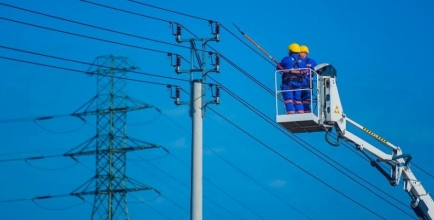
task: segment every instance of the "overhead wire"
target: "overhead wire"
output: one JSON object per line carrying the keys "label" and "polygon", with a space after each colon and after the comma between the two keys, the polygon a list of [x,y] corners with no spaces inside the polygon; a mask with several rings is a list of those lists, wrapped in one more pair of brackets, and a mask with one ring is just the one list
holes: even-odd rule
{"label": "overhead wire", "polygon": [[[323,157],[325,157],[344,169],[345,170],[381,192],[387,195],[391,198],[409,208],[409,207],[386,192],[363,178],[359,175],[350,170],[344,166],[340,163],[326,155],[322,152],[297,136],[291,135],[277,125],[273,120],[257,109],[246,102],[241,98],[234,94],[233,92],[222,86],[221,85],[221,89],[227,92],[231,96],[267,122],[304,148],[316,156],[327,164],[341,173],[370,192],[389,204],[408,215],[413,216],[399,207],[389,201],[383,197],[367,187],[349,175],[339,168],[332,164]],[[213,80],[219,84],[216,80],[209,76]],[[236,128],[240,127],[234,125]],[[269,149],[275,152],[275,150]],[[220,114],[217,115],[221,116]]]}
{"label": "overhead wire", "polygon": [[[140,168],[149,175],[153,177],[178,192],[182,195],[188,198],[191,196],[185,193],[173,186],[169,184],[161,178],[154,174],[150,172],[146,169],[136,163],[132,163],[135,165]],[[207,209],[220,217],[222,218],[220,219],[224,219],[224,217],[217,212],[209,208],[207,207],[209,206],[204,205],[204,208]]]}
{"label": "overhead wire", "polygon": [[83,199],[82,198],[82,202],[75,205],[73,205],[68,207],[60,208],[51,208],[45,207],[39,204],[34,200],[31,200],[34,204],[40,208],[48,210],[57,211],[61,210],[65,210],[69,209],[74,208],[83,204],[87,201]]}
{"label": "overhead wire", "polygon": [[75,197],[79,198],[83,200],[83,198],[78,197],[74,195],[68,194],[61,194],[59,195],[48,195],[40,196],[29,198],[14,199],[4,200],[0,200],[0,203],[20,202],[23,201],[37,200],[50,199],[54,198],[71,197]]}
{"label": "overhead wire", "polygon": [[[149,4],[132,0],[128,0],[128,1],[140,4],[146,6],[166,11],[177,14],[201,20],[213,22],[212,20],[195,16],[180,12],[167,9]],[[257,80],[252,76],[237,66],[233,65],[236,68],[241,72],[245,73],[246,76],[255,82],[270,93],[271,94],[275,95],[274,92],[267,87],[259,81]],[[237,37],[220,23],[221,26],[239,40],[244,43],[241,39]],[[232,65],[233,63],[227,59],[222,55],[220,56],[226,60],[226,61]],[[434,178],[434,176],[430,174],[424,170],[421,170],[429,176]],[[350,173],[352,173],[360,178],[366,182],[368,182],[367,181],[352,172]],[[269,61],[274,67],[274,63],[272,63],[268,60],[266,61]],[[415,165],[415,167],[420,168],[419,166]],[[211,48],[215,50],[216,51],[213,47],[209,46]],[[192,33],[196,38],[198,36],[196,36]],[[373,186],[378,189],[380,188]],[[249,47],[246,43],[245,45]],[[253,51],[254,49],[250,47]],[[264,58],[262,55],[260,56]],[[362,155],[357,154],[360,156]],[[336,161],[333,162],[337,163]],[[398,201],[401,203],[403,202]]]}
{"label": "overhead wire", "polygon": [[[301,210],[294,206],[289,203],[272,191],[261,184],[251,176],[246,173],[226,159],[221,156],[220,154],[208,147],[204,144],[205,148],[204,149],[208,150],[214,154],[225,163],[249,179],[263,189],[275,197],[282,202],[295,211],[304,216],[308,219],[313,219],[310,217],[305,213],[301,211]],[[179,128],[187,134],[192,134],[187,131],[180,125],[174,121],[169,117],[166,115],[162,115],[166,118],[173,124]]]}
{"label": "overhead wire", "polygon": [[209,109],[229,123],[239,129],[247,135],[274,153],[302,171],[310,176],[320,182],[334,191],[339,194],[366,210],[376,216],[382,219],[386,219],[386,218],[369,208],[352,198],[347,195],[331,185],[327,183],[318,177],[308,171],[302,167],[286,157],[255,137],[237,125],[235,124],[230,120],[226,118],[222,115],[210,107],[209,108]]}
{"label": "overhead wire", "polygon": [[[88,72],[86,71],[63,67],[46,64],[35,62],[18,59],[8,57],[0,56],[0,59],[10,60],[13,61],[25,63],[30,64],[47,67],[64,70],[75,72],[83,73],[88,74]],[[137,82],[147,83],[160,85],[167,86],[167,84],[160,83],[142,80],[135,79],[123,77],[115,76],[111,76],[111,77],[119,79],[127,80]],[[100,75],[104,76],[103,74],[93,73],[93,75]],[[10,119],[13,120],[15,119]]]}
{"label": "overhead wire", "polygon": [[162,212],[149,205],[144,202],[140,201],[138,198],[133,195],[129,195],[132,196],[134,198],[136,198],[139,202],[140,203],[144,204],[146,206],[157,213],[164,217],[168,219],[172,219],[171,218]]}
{"label": "overhead wire", "polygon": [[[147,161],[145,161],[146,163],[163,173],[167,176],[181,185],[187,188],[188,189],[190,189],[190,187],[184,183],[174,177],[173,176],[162,169]],[[206,196],[204,196],[204,199],[207,200],[217,206],[221,208],[235,217],[236,217],[239,219],[244,219],[242,218],[236,214],[227,209],[210,199]],[[140,157],[141,156],[136,154],[136,156]]]}
{"label": "overhead wire", "polygon": [[73,32],[65,31],[53,28],[43,26],[21,21],[16,20],[3,17],[0,17],[1,20],[9,21],[15,23],[23,24],[25,25],[39,28],[52,31],[71,35],[85,38],[99,41],[109,43],[125,46],[133,48],[151,51],[165,54],[169,54],[170,52],[163,51],[144,47],[130,44],[122,43],[116,41],[108,40],[100,38],[90,36],[79,34]]}
{"label": "overhead wire", "polygon": [[169,45],[177,47],[185,48],[189,49],[189,47],[177,44],[167,42],[150,38],[144,37],[138,35],[130,34],[128,33],[115,30],[94,25],[86,23],[75,21],[73,20],[60,17],[32,10],[16,6],[0,2],[0,5],[11,8],[40,15],[64,21],[71,23],[77,24],[93,28],[110,32],[120,34],[122,35],[136,38],[155,42]]}
{"label": "overhead wire", "polygon": [[49,132],[54,133],[63,134],[68,133],[72,133],[77,131],[83,128],[86,124],[85,120],[80,126],[74,129],[67,131],[56,131],[49,129],[48,129],[37,123],[37,120],[33,120],[33,123],[42,129]]}
{"label": "overhead wire", "polygon": [[[24,53],[55,59],[65,61],[81,64],[86,65],[100,67],[108,68],[116,70],[124,70],[120,68],[114,68],[110,66],[102,65],[88,62],[71,59],[57,56],[40,53],[27,50],[20,49],[2,45],[0,45],[0,48],[11,50]],[[131,73],[143,75],[155,77],[168,79],[173,80],[186,82],[190,82],[190,80],[184,79],[179,79],[179,78],[160,75],[149,73],[148,73],[141,71],[132,70],[128,70],[128,72],[132,72]],[[89,73],[86,71],[80,71],[85,73]],[[168,84],[160,84],[163,85],[170,85]],[[99,74],[94,74],[97,75]]]}
{"label": "overhead wire", "polygon": [[[234,98],[251,110],[256,114],[276,128],[285,134],[297,143],[335,169],[343,174],[364,188],[399,210],[404,213],[414,218],[414,217],[407,212],[402,209],[384,198],[367,187],[332,164],[316,153],[306,147],[304,144],[308,145],[317,151],[314,147],[298,137],[294,135],[295,139],[279,127],[269,118],[264,114],[258,110],[251,106],[242,99],[234,94],[223,86],[221,88]],[[252,135],[217,112],[210,107],[207,107],[219,116],[224,119],[232,125],[270,150],[274,153],[281,157],[295,166],[302,169],[302,171],[307,172],[311,176],[318,180],[325,185],[337,192],[351,201],[372,213],[382,218],[379,214],[358,202],[332,186],[330,184],[326,183],[314,175],[293,162]],[[319,152],[331,160],[356,176],[361,177],[349,170],[345,167],[336,161],[325,155],[321,152]],[[209,76],[207,76],[220,85],[222,85],[217,81]],[[371,184],[367,181],[364,181],[369,184]],[[187,91],[183,90],[184,92],[188,93]],[[303,144],[300,142],[305,142]]]}
{"label": "overhead wire", "polygon": [[[128,1],[142,5],[154,8],[165,11],[193,18],[205,21],[212,22],[216,22],[216,21],[192,15],[176,11],[160,7],[146,3],[133,0],[128,0]],[[247,43],[243,41],[226,27],[220,23],[220,26],[231,34],[231,35],[239,40],[248,47],[254,52],[256,53],[269,63],[274,65],[274,63],[269,60],[252,47],[247,44]],[[190,33],[192,34],[193,33],[189,31],[189,33]]]}
{"label": "overhead wire", "polygon": [[159,18],[154,17],[141,14],[129,11],[106,5],[94,2],[85,0],[81,0],[79,1],[87,3],[102,7],[118,11],[130,14],[136,15],[142,17],[156,20],[166,22],[170,24],[174,23],[176,23],[171,21]]}
{"label": "overhead wire", "polygon": [[[383,198],[384,201],[388,202],[392,205],[404,212],[406,211],[404,211],[398,207],[396,207],[396,206],[385,199]],[[260,85],[264,88],[268,88],[269,87],[267,87],[258,81],[256,82],[260,84],[258,85]],[[250,76],[252,75],[247,74],[248,77],[252,79],[255,77]],[[267,90],[274,95],[274,92],[273,92],[269,89]],[[352,178],[353,177],[348,176],[348,177],[353,179],[354,181],[358,181]],[[371,190],[371,192],[379,196],[379,195],[374,192]],[[365,186],[363,184],[359,183],[361,186]],[[214,49],[215,51],[215,49],[210,46],[210,48]],[[365,188],[369,190],[370,190],[369,188]],[[339,171],[343,173],[341,170]],[[337,163],[336,160],[335,163]],[[382,198],[381,195],[380,198]],[[324,158],[323,160],[325,161]],[[337,169],[336,167],[335,169]]]}

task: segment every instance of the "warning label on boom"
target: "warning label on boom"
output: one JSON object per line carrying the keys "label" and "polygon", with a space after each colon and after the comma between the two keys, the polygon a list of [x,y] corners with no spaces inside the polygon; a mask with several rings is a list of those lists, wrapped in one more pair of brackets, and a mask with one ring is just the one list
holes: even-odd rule
{"label": "warning label on boom", "polygon": [[338,106],[336,106],[334,112],[334,113],[339,114],[340,113],[339,110]]}

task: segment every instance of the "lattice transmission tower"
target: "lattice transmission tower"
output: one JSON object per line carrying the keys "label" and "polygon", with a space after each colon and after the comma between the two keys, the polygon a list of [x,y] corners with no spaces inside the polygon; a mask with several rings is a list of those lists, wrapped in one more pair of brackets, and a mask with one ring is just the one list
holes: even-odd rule
{"label": "lattice transmission tower", "polygon": [[159,146],[127,136],[127,125],[126,120],[128,111],[137,110],[154,107],[128,96],[126,88],[127,84],[126,79],[127,73],[138,69],[125,57],[117,57],[109,55],[97,57],[87,72],[91,75],[96,75],[97,79],[97,95],[77,110],[73,115],[80,117],[88,115],[96,115],[96,135],[68,152],[64,155],[73,157],[83,155],[96,155],[96,163],[95,176],[76,189],[70,194],[80,197],[87,195],[94,195],[94,199],[91,220],[129,220],[127,196],[128,192],[144,190],[153,190],[158,193],[153,188],[127,177],[126,172],[126,166],[127,152],[131,151],[158,148]]}

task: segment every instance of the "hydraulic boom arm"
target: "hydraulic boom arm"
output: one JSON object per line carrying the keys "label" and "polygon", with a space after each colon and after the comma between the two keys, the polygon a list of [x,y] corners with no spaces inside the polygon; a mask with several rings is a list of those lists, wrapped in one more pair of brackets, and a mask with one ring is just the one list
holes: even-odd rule
{"label": "hydraulic boom arm", "polygon": [[[376,160],[371,159],[371,165],[378,169],[388,180],[392,186],[398,185],[402,177],[404,185],[404,190],[408,193],[411,198],[411,207],[420,219],[434,220],[434,203],[431,197],[411,170],[409,162],[413,158],[408,154],[403,154],[401,149],[363,127],[349,118],[344,114],[337,87],[335,75],[325,74],[318,76],[317,87],[318,91],[318,124],[326,128],[326,141],[334,146],[338,146],[341,139],[355,144],[356,148],[368,156],[365,151],[376,157]],[[364,131],[373,137],[391,150],[391,154],[388,154],[375,147],[347,130],[346,126],[347,122]],[[338,136],[336,141],[331,141],[329,137],[332,128],[334,127]],[[321,64],[314,70],[320,74],[329,64]],[[389,174],[377,162],[383,162],[392,168]]]}

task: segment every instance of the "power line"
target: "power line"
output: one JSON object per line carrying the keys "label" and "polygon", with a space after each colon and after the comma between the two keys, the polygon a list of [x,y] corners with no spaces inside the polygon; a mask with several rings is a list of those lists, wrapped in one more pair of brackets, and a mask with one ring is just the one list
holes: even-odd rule
{"label": "power line", "polygon": [[173,13],[178,14],[189,17],[197,19],[207,21],[209,21],[214,22],[211,20],[207,19],[196,16],[191,15],[184,13],[171,10],[159,7],[145,3],[132,0],[128,0],[128,1],[143,5],[155,8]]}
{"label": "power line", "polygon": [[[201,20],[207,21],[211,23],[214,22],[218,22],[212,20],[196,16],[180,12],[168,9],[145,3],[133,0],[128,0],[128,1],[136,3],[142,5],[154,8],[161,10],[166,11],[173,13],[178,14],[189,17]],[[249,47],[252,51],[256,53],[265,60],[271,64],[274,65],[270,60],[265,57],[252,47],[242,40],[227,28],[222,24],[220,22],[220,26],[227,31],[234,37],[244,44],[245,46]]]}
{"label": "power line", "polygon": [[[275,197],[279,200],[287,205],[292,209],[309,219],[311,219],[310,217],[306,215],[307,214],[303,212],[294,206],[289,203],[272,191],[261,184],[257,181],[251,176],[246,173],[236,166],[224,158],[219,154],[210,148],[208,147],[204,148],[215,154],[220,159],[231,167],[239,172],[256,184]],[[189,132],[185,130],[182,126],[175,122],[165,115],[164,116],[175,125],[178,127],[187,134],[191,134]]]}
{"label": "power line", "polygon": [[[362,184],[356,180],[344,173],[336,167],[329,163],[321,157],[318,154],[317,156],[333,167],[339,171],[344,174],[349,178],[352,179],[368,190],[375,194],[381,198],[382,198],[382,197],[377,194],[371,190],[367,188]],[[270,89],[263,84],[258,81],[252,76],[248,74],[248,73],[244,71],[245,75],[249,77],[250,79],[254,81],[263,88],[267,90],[272,94],[275,94]],[[239,70],[241,71],[241,69],[228,59],[227,60],[227,61]],[[384,200],[402,211],[404,211],[398,207],[397,207],[393,204],[392,204],[388,201],[383,198]],[[343,166],[335,161],[334,162],[336,163],[343,167]],[[210,46],[210,48],[214,49],[216,51],[215,49]],[[315,154],[315,153],[311,151],[311,152]],[[352,173],[355,175],[357,174]],[[193,35],[195,36],[194,33]],[[313,148],[312,145],[311,147]]]}
{"label": "power line", "polygon": [[[244,204],[239,201],[228,193],[224,191],[224,190],[213,183],[205,177],[204,176],[204,180],[208,182],[208,183],[212,185],[217,189],[222,192],[227,196],[240,205],[244,207],[244,208],[252,213],[261,219],[266,219],[264,218],[253,210],[248,207]],[[173,154],[171,154],[175,159],[188,168],[190,168],[190,166]]]}
{"label": "power line", "polygon": [[[11,47],[0,45],[0,48],[16,51],[29,54],[41,56],[70,62],[87,65],[107,68],[111,68],[115,70],[122,70],[118,68],[113,68],[109,66],[101,65],[88,62],[81,61],[57,56],[40,53]],[[129,70],[129,72],[137,74],[155,77],[163,78],[167,79],[180,81],[189,82],[189,80],[182,79],[160,75],[142,72],[142,71]],[[161,84],[166,86],[169,84]],[[87,72],[85,71],[85,73],[89,73]]]}
{"label": "power line", "polygon": [[[216,52],[220,54],[222,58],[241,72],[245,75],[250,79],[257,83],[258,85],[270,93],[274,95],[274,92],[269,88],[262,83],[251,75],[245,71],[243,70],[238,66],[223,55],[217,51],[217,50],[210,46],[208,46]],[[136,15],[148,18],[150,18],[154,19],[171,23],[175,23],[176,22],[160,19],[158,19],[154,17],[149,16],[145,16],[141,14],[135,13],[125,10],[120,10],[120,9],[104,5],[98,4],[91,2],[83,0],[81,0],[81,1],[94,4],[99,6],[109,8],[115,10],[121,11],[126,13],[130,13]],[[196,37],[197,37],[195,34],[184,27],[189,33]],[[269,60],[263,57],[263,58],[269,62],[271,62]],[[236,35],[231,32],[230,33],[234,36]],[[255,51],[252,47],[251,49]],[[259,52],[258,55],[260,55]]]}
{"label": "power line", "polygon": [[139,49],[155,52],[167,54],[172,54],[169,52],[163,51],[134,45],[130,44],[122,43],[114,41],[104,39],[85,35],[75,33],[61,30],[43,26],[29,23],[16,20],[3,17],[0,17],[3,20],[12,22],[26,25],[52,31],[71,35],[85,38],[99,41],[109,43],[125,46],[134,48]]}
{"label": "power line", "polygon": [[[233,62],[221,55],[221,57],[241,72],[243,73],[249,78],[255,82],[261,87],[270,93],[274,95],[274,92],[252,76],[243,70]],[[212,22],[212,20],[207,19],[198,17],[175,11],[159,7],[144,3],[138,2],[134,0],[127,0],[129,1],[137,3],[143,5],[174,13],[194,18],[202,20],[204,20]],[[372,186],[381,191],[384,193],[386,193],[377,187],[371,184],[367,181],[362,178],[339,163],[332,159],[333,163],[334,162],[342,167],[354,175],[358,177]],[[354,179],[352,177],[348,176],[351,180],[352,179],[367,189],[381,198],[385,201],[394,206],[408,215],[410,215],[409,214],[380,196],[374,192],[367,188],[365,186]],[[331,159],[331,158],[322,153],[311,146],[314,149],[318,152],[330,159]],[[210,46],[208,46],[214,50],[214,51],[219,52]],[[321,157],[318,157],[323,160],[328,163],[328,162]],[[335,167],[338,171],[342,172],[342,171]],[[330,166],[334,167],[331,163]],[[235,36],[233,33],[231,35]],[[392,198],[396,200],[393,196]],[[315,153],[311,151],[311,153]]]}
{"label": "power line", "polygon": [[[20,202],[21,201],[40,200],[47,199],[57,198],[66,197],[70,197],[72,196],[77,197],[77,196],[69,194],[62,194],[60,195],[49,195],[39,196],[31,198],[14,199],[6,200],[0,200],[0,203]],[[79,197],[77,198],[84,199],[80,197]]]}
{"label": "power line", "polygon": [[[13,61],[25,63],[30,64],[47,67],[58,69],[65,70],[73,72],[77,72],[82,73],[89,74],[88,72],[80,70],[69,68],[57,66],[35,62],[18,59],[8,57],[0,56],[0,59],[10,60]],[[113,76],[113,78],[115,78],[132,81],[137,82],[147,83],[165,86],[167,86],[167,84],[160,83],[142,80],[128,78],[122,77]],[[95,73],[91,73],[94,75],[100,75],[102,74]],[[15,119],[10,119],[13,120]]]}
{"label": "power line", "polygon": [[[144,161],[153,167],[166,175],[188,189],[190,189],[190,187],[184,183],[180,181],[168,173],[157,166],[156,166],[151,163],[147,161]],[[204,197],[205,199],[211,202],[219,207],[223,209],[227,212],[236,217],[239,219],[243,219],[234,213],[220,205],[205,196]],[[140,156],[136,154],[136,156],[140,157]]]}
{"label": "power line", "polygon": [[[385,192],[364,179],[347,168],[338,162],[331,158],[315,148],[314,147],[295,135],[289,136],[289,134],[281,128],[273,121],[258,110],[244,101],[239,97],[238,97],[229,90],[224,87],[220,87],[224,90],[227,91],[229,95],[233,97],[248,108],[253,112],[270,124],[286,135],[307,150],[319,158],[335,169],[361,186],[375,195],[388,203],[401,211],[412,217],[414,216],[410,214],[393,204],[392,203],[365,186],[355,179],[344,172],[340,169],[329,162],[322,157],[322,156],[327,158],[337,164],[343,168],[347,171],[361,179],[368,184],[379,190],[397,201],[395,198]],[[307,145],[314,150],[322,155],[321,156],[314,152],[310,149],[305,146]],[[269,149],[274,152],[276,150]],[[228,122],[230,120],[224,119]],[[234,125],[236,128],[240,127]],[[213,78],[209,77],[215,81]],[[218,115],[222,117],[219,113]],[[250,136],[254,137],[251,134]],[[231,124],[234,122],[230,122]],[[244,132],[246,131],[241,130]],[[304,144],[300,143],[303,142]],[[403,204],[402,202],[399,203]]]}
{"label": "power line", "polygon": [[162,216],[168,219],[172,219],[166,215],[162,212],[156,209],[142,201],[141,201],[136,197],[132,195],[129,196],[133,196],[131,197],[136,198],[139,202],[140,203],[144,204],[146,206]]}
{"label": "power line", "polygon": [[[300,166],[269,146],[252,135],[233,122],[226,118],[210,107],[207,107],[212,111],[220,117],[253,139],[274,153],[285,160],[322,183],[333,190],[366,210],[379,217],[384,219],[386,219],[374,211],[365,206],[332,186],[314,175]],[[299,144],[330,165],[345,175],[361,185],[366,189],[370,190],[372,192],[377,195],[377,194],[372,191],[361,184],[353,178],[349,176],[345,173],[337,168],[315,153],[308,149],[302,144],[297,140],[289,136],[289,137]],[[241,103],[254,112],[259,116],[268,122],[265,116],[260,115],[253,110],[254,108],[243,102],[241,100],[239,97],[237,97]],[[224,90],[231,92],[224,87],[220,87]],[[278,128],[274,123],[269,123]],[[210,77],[212,80],[217,81]],[[183,91],[188,94],[184,89]],[[279,130],[284,131],[279,128]],[[254,109],[257,111],[259,110]]]}
{"label": "power line", "polygon": [[[136,163],[134,163],[136,166],[140,168],[144,171],[149,175],[153,176],[155,178],[168,186],[181,194],[186,197],[189,198],[189,195],[188,195],[175,187],[169,184],[161,178],[150,172],[146,169],[141,166],[140,166]],[[224,217],[219,214],[220,213],[213,211],[215,210],[210,209],[206,206],[203,206],[206,208],[210,211],[219,216],[223,219]]]}
{"label": "power line", "polygon": [[189,47],[177,44],[162,41],[150,38],[148,38],[136,35],[123,32],[111,29],[98,26],[85,23],[72,20],[44,13],[35,11],[33,10],[27,9],[20,7],[7,4],[0,2],[0,5],[28,12],[35,14],[41,15],[43,16],[52,18],[64,21],[71,23],[77,24],[93,28],[106,31],[123,35],[127,36],[141,39],[160,43],[178,47],[185,48],[189,49]]}
{"label": "power line", "polygon": [[80,0],[80,1],[95,5],[106,8],[122,12],[139,16],[147,18],[161,21],[166,22],[171,24],[176,23],[174,24],[178,24],[178,23],[163,19],[154,17],[141,14],[125,10],[109,6],[93,2],[85,0]]}
{"label": "power line", "polygon": [[383,219],[386,219],[374,211],[365,206],[337,189],[331,185],[327,183],[297,164],[264,143],[249,133],[220,114],[216,111],[209,107],[209,109],[229,123],[234,126],[253,139],[283,159],[291,164],[304,172],[315,179],[331,189],[341,195],[348,199],[354,203],[375,215]]}

